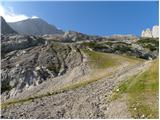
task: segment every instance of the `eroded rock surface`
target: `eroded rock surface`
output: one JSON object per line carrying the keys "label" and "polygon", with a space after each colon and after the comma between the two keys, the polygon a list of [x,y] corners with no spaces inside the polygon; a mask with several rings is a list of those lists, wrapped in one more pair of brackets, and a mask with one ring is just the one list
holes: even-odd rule
{"label": "eroded rock surface", "polygon": [[5,98],[9,98],[14,96],[18,93],[30,88],[36,86],[40,84],[48,79],[56,77],[62,75],[67,72],[67,70],[74,68],[74,67],[79,65],[82,61],[82,56],[78,48],[74,45],[68,45],[60,43],[51,43],[47,44],[47,41],[38,37],[32,36],[23,36],[17,35],[19,36],[2,36],[2,56],[3,54],[2,61],[2,94],[6,94]]}

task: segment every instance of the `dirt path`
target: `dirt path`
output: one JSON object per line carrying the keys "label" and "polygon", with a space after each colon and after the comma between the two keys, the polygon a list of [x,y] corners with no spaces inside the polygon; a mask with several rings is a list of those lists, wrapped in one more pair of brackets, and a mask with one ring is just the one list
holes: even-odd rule
{"label": "dirt path", "polygon": [[[16,104],[4,109],[2,109],[2,117],[7,118],[60,118],[129,118],[131,117],[127,110],[126,109],[125,103],[123,101],[121,104],[117,103],[112,104],[107,102],[108,101],[113,90],[118,84],[121,81],[126,79],[131,76],[135,75],[143,71],[149,67],[150,65],[150,61],[147,61],[147,62],[129,67],[127,66],[128,67],[121,66],[112,76],[99,80],[81,88],[79,88],[55,95],[46,97],[29,102],[21,104]],[[114,106],[117,105],[116,107]]]}

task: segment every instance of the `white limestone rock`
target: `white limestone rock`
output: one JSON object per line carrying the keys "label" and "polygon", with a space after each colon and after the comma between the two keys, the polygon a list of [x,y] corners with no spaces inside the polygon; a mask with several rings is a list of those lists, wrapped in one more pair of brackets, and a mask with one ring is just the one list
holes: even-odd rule
{"label": "white limestone rock", "polygon": [[159,36],[159,26],[153,26],[152,31],[152,35],[154,38],[158,38]]}
{"label": "white limestone rock", "polygon": [[147,29],[142,31],[141,36],[142,37],[156,38],[160,37],[159,36],[159,26],[155,25],[156,26],[153,26],[152,30],[148,28]]}
{"label": "white limestone rock", "polygon": [[140,36],[145,37],[152,37],[152,32],[148,27],[146,30],[142,31],[142,35]]}

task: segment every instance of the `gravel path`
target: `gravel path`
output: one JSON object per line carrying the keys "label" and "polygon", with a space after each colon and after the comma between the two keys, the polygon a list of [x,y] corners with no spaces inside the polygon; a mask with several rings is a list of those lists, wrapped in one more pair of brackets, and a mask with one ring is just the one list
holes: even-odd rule
{"label": "gravel path", "polygon": [[108,101],[113,90],[121,81],[126,79],[129,77],[139,73],[147,69],[150,65],[150,61],[148,61],[143,63],[128,67],[129,66],[124,66],[122,65],[112,76],[105,78],[102,79],[88,85],[82,88],[79,88],[55,95],[46,97],[32,101],[33,102],[27,102],[22,104],[18,104],[12,105],[7,108],[2,109],[2,117],[5,118],[42,118],[40,119],[47,118],[87,118],[93,118],[91,119],[98,118],[131,118],[130,113],[129,114],[126,106],[124,101],[123,103],[123,100],[119,101],[116,103],[110,103],[106,101]]}

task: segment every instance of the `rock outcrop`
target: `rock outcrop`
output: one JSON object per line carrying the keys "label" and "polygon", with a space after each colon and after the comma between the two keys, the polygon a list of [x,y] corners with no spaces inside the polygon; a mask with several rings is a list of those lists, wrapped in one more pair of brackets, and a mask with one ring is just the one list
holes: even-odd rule
{"label": "rock outcrop", "polygon": [[43,39],[39,37],[35,36],[29,36],[13,35],[2,35],[1,38],[2,45],[1,46],[2,49],[1,50],[2,53],[5,53],[10,52],[16,50],[20,50],[25,49],[31,47],[40,45],[45,44],[46,41]]}
{"label": "rock outcrop", "polygon": [[64,41],[72,42],[81,41],[85,41],[90,39],[90,37],[88,35],[80,33],[81,32],[70,31],[66,31],[68,32],[65,32],[64,36],[63,34]]}
{"label": "rock outcrop", "polygon": [[142,31],[141,36],[142,37],[156,38],[160,37],[159,36],[159,26],[153,26],[152,30],[151,31],[148,27],[147,29]]}
{"label": "rock outcrop", "polygon": [[45,40],[41,38],[33,36],[12,35],[10,36],[3,36],[2,39],[2,66],[1,68],[2,72],[1,76],[3,77],[1,78],[2,84],[2,94],[7,94],[9,98],[10,97],[14,96],[18,93],[20,93],[25,90],[38,85],[49,79],[63,74],[67,72],[67,70],[73,69],[76,66],[80,65],[82,58],[81,52],[79,50],[75,45],[69,45],[58,43],[52,43],[52,42],[48,44],[47,45]]}
{"label": "rock outcrop", "polygon": [[155,38],[159,38],[159,26],[153,26],[152,31],[152,36]]}

